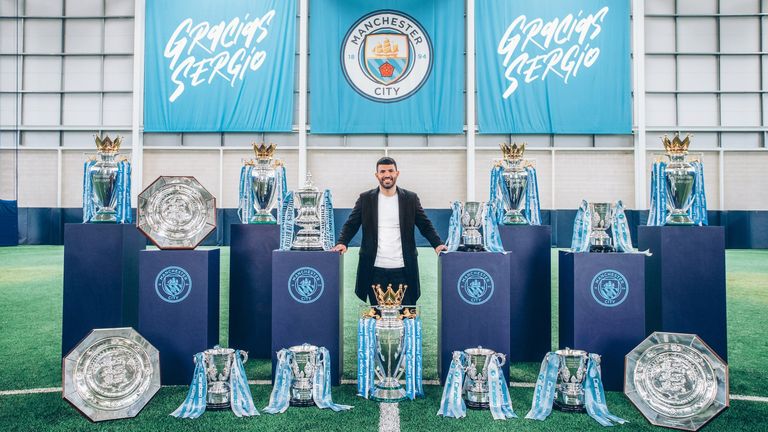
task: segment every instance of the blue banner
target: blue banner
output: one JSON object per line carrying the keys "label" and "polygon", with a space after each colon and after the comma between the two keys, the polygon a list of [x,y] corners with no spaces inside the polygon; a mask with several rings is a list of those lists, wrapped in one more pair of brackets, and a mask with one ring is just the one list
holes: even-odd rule
{"label": "blue banner", "polygon": [[459,134],[463,132],[464,118],[464,0],[311,0],[310,5],[310,124],[312,133],[444,133]]}
{"label": "blue banner", "polygon": [[630,134],[632,126],[632,110],[630,72],[630,0],[560,0],[532,1],[476,0],[477,115],[480,133],[494,134],[557,133],[580,134]]}
{"label": "blue banner", "polygon": [[296,0],[231,0],[224,2],[196,0],[148,0],[146,6],[144,131],[151,132],[291,131],[293,122],[293,100],[296,21]]}

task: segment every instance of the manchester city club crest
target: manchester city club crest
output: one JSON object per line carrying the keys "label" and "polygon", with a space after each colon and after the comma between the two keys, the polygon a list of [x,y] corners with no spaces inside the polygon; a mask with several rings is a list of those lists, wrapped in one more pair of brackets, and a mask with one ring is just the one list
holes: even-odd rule
{"label": "manchester city club crest", "polygon": [[625,277],[617,270],[604,270],[595,275],[590,286],[591,293],[596,302],[603,306],[610,307],[614,307],[619,305],[625,301],[628,295],[629,290],[629,286]]}
{"label": "manchester city club crest", "polygon": [[288,283],[289,292],[292,298],[298,302],[307,304],[317,301],[322,295],[324,288],[324,281],[322,276],[316,269],[309,267],[303,267],[294,271],[289,278]]}
{"label": "manchester city club crest", "polygon": [[182,301],[187,298],[192,288],[192,282],[189,273],[183,268],[175,266],[171,266],[165,268],[158,273],[155,280],[155,287],[157,295],[163,300],[170,303],[177,303]]}
{"label": "manchester city club crest", "polygon": [[459,296],[467,303],[471,305],[479,305],[485,303],[492,297],[494,290],[494,282],[490,275],[484,270],[477,268],[466,270],[460,277],[457,284]]}
{"label": "manchester city club crest", "polygon": [[431,41],[421,24],[411,17],[401,12],[392,10],[380,10],[369,14],[358,20],[349,30],[342,43],[341,52],[341,65],[347,81],[358,93],[367,98],[379,102],[394,102],[402,100],[417,92],[428,78],[432,67],[432,46]]}

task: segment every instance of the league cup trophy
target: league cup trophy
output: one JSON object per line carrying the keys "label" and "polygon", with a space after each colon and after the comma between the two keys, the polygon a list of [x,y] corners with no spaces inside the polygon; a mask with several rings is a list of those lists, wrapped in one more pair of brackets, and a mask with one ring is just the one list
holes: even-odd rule
{"label": "league cup trophy", "polygon": [[677,134],[671,141],[666,135],[662,139],[669,162],[665,169],[667,206],[669,213],[666,219],[666,225],[693,225],[695,221],[687,214],[693,202],[693,194],[696,178],[695,169],[686,159],[690,142],[690,134],[682,141]]}
{"label": "league cup trophy", "polygon": [[554,407],[560,411],[571,412],[585,412],[585,397],[583,383],[586,376],[586,372],[588,360],[588,353],[581,350],[574,350],[567,348],[565,349],[556,351],[555,354],[559,357],[560,363],[555,391]]}
{"label": "league cup trophy", "polygon": [[[230,348],[222,348],[217,346],[212,349],[208,349],[203,352],[203,359],[206,373],[207,385],[206,409],[226,409],[230,408],[231,400],[230,377],[231,371],[235,364],[235,350]],[[240,351],[243,357],[243,363],[247,362],[248,357],[246,351]]]}
{"label": "league cup trophy", "polygon": [[504,225],[522,225],[529,224],[529,222],[522,213],[522,208],[525,203],[526,191],[528,184],[528,174],[524,165],[523,155],[525,150],[525,143],[519,146],[515,143],[511,144],[501,143],[501,148],[503,155],[504,171],[502,175],[502,184],[505,190],[503,191],[504,205],[507,210],[503,219]]}
{"label": "league cup trophy", "polygon": [[461,223],[463,227],[462,241],[461,245],[458,249],[459,251],[474,252],[484,251],[482,235],[479,230],[482,225],[484,215],[486,210],[485,203],[472,201],[462,204]]}
{"label": "league cup trophy", "polygon": [[404,325],[402,319],[406,317],[413,317],[408,309],[401,315],[400,311],[403,298],[408,285],[399,285],[398,291],[393,291],[391,283],[385,292],[379,284],[372,287],[378,303],[377,308],[381,315],[375,323],[376,347],[375,373],[377,378],[372,394],[371,399],[380,402],[395,403],[405,399],[406,394],[399,381],[405,370],[404,359]]}
{"label": "league cup trophy", "polygon": [[488,371],[489,364],[497,357],[500,358],[500,365],[504,364],[506,360],[506,355],[479,346],[476,348],[472,348],[464,350],[468,364],[466,366],[466,377],[464,381],[463,392],[466,406],[471,409],[488,409],[490,398],[489,394]]}
{"label": "league cup trophy", "polygon": [[615,250],[612,244],[611,237],[607,235],[606,231],[611,226],[615,213],[615,206],[611,203],[599,202],[601,203],[589,203],[589,208],[591,215],[591,226],[590,243],[589,252],[612,252]]}
{"label": "league cup trophy", "polygon": [[92,198],[94,203],[95,213],[89,221],[95,223],[116,223],[117,219],[116,215],[117,193],[116,184],[118,169],[117,163],[115,159],[118,153],[123,138],[119,136],[112,140],[107,135],[103,138],[95,136],[98,160],[90,169],[87,175],[90,176],[92,184]]}
{"label": "league cup trophy", "polygon": [[295,192],[298,209],[298,215],[295,222],[302,228],[296,234],[295,238],[291,247],[292,250],[316,251],[323,251],[320,228],[321,222],[319,214],[319,209],[321,202],[322,193],[312,183],[311,178],[311,174],[307,173],[305,185],[300,189]]}
{"label": "league cup trophy", "polygon": [[292,377],[290,389],[290,406],[306,407],[315,405],[312,394],[313,382],[314,375],[317,369],[316,359],[317,347],[312,344],[304,344],[290,347],[289,349],[293,355],[290,364],[292,373]]}
{"label": "league cup trophy", "polygon": [[253,165],[250,180],[252,188],[253,205],[256,213],[249,221],[250,224],[273,224],[277,223],[276,219],[271,213],[276,201],[278,176],[276,171],[280,163],[273,158],[276,147],[273,143],[267,146],[263,143],[259,145],[254,143],[253,147],[256,157],[255,161],[247,162]]}

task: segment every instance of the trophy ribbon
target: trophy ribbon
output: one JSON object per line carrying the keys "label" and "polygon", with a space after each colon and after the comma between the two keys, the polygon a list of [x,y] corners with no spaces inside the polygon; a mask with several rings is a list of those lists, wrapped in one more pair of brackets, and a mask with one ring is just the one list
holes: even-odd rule
{"label": "trophy ribbon", "polygon": [[531,409],[527,414],[525,418],[543,421],[551,414],[555,393],[555,385],[559,371],[560,365],[560,360],[557,354],[553,352],[549,352],[542,361],[535,388]]}
{"label": "trophy ribbon", "polygon": [[126,160],[122,160],[117,163],[118,169],[115,186],[117,194],[116,209],[116,215],[117,223],[132,223],[131,200],[131,164]]}
{"label": "trophy ribbon", "polygon": [[531,225],[541,225],[540,201],[539,198],[537,176],[535,167],[527,166],[526,171],[528,175],[528,185],[526,188],[526,197],[525,208],[523,211],[524,215]]}
{"label": "trophy ribbon", "polygon": [[284,165],[280,165],[277,169],[278,177],[276,194],[277,196],[277,205],[276,205],[278,213],[277,218],[278,223],[281,223],[282,219],[283,209],[283,203],[285,202],[286,196],[288,192],[287,186],[286,169]]}
{"label": "trophy ribbon", "polygon": [[92,194],[92,182],[90,177],[88,174],[92,166],[96,164],[96,160],[88,158],[84,163],[83,186],[83,223],[87,223],[91,218],[95,212],[95,207]]}
{"label": "trophy ribbon", "polygon": [[587,369],[587,379],[584,380],[585,400],[585,406],[588,414],[599,423],[604,426],[614,426],[615,423],[622,424],[626,423],[627,421],[610,413],[607,407],[601,376],[601,372],[599,356],[595,354],[590,354]]}
{"label": "trophy ribbon", "polygon": [[588,204],[584,199],[579,208],[574,222],[574,226],[571,249],[572,252],[587,252],[589,249],[589,238],[591,231],[591,214]]}
{"label": "trophy ribbon", "polygon": [[207,381],[205,373],[205,367],[202,353],[198,353],[193,357],[196,365],[193,374],[193,378],[188,393],[184,402],[170,415],[179,418],[190,418],[192,419],[200,417],[205,411],[206,407],[207,385]]}
{"label": "trophy ribbon", "polygon": [[332,401],[331,390],[331,384],[330,355],[326,347],[319,347],[315,355],[318,369],[313,376],[312,396],[316,406],[322,409],[329,408],[336,412],[352,409],[354,406],[337,404]]}
{"label": "trophy ribbon", "polygon": [[375,328],[375,324],[376,320],[372,318],[361,318],[358,323],[358,347],[357,352],[358,362],[357,385],[357,395],[368,399],[374,386],[374,361],[376,353]]}
{"label": "trophy ribbon", "polygon": [[323,194],[320,210],[321,228],[321,240],[324,250],[329,250],[333,248],[335,244],[335,226],[333,213],[332,196],[330,189],[326,189]]}
{"label": "trophy ribbon", "polygon": [[511,418],[517,418],[511,405],[508,387],[500,366],[500,359],[499,355],[494,355],[488,365],[489,406],[492,415],[495,420],[505,420]]}
{"label": "trophy ribbon", "polygon": [[497,203],[492,203],[491,202],[484,204],[487,208],[484,212],[482,228],[483,228],[483,238],[484,248],[489,252],[504,252],[504,250],[499,233],[498,226],[500,219],[495,218],[497,213],[496,208]]}
{"label": "trophy ribbon", "polygon": [[449,222],[449,226],[448,237],[446,241],[446,245],[448,249],[447,252],[455,252],[458,248],[460,246],[462,233],[462,225],[460,220],[461,216],[461,204],[458,200],[451,203],[452,213]]}
{"label": "trophy ribbon", "polygon": [[282,210],[281,219],[279,219],[280,229],[280,250],[290,250],[293,242],[295,220],[293,191],[289,191],[286,195],[282,205]]}
{"label": "trophy ribbon", "polygon": [[695,177],[693,203],[690,210],[691,216],[695,224],[700,226],[704,225],[708,225],[707,207],[704,183],[703,161],[694,161],[690,163],[695,168]]}
{"label": "trophy ribbon", "polygon": [[648,226],[663,226],[666,218],[666,191],[664,185],[664,171],[666,167],[666,163],[662,161],[655,161],[652,167],[651,180],[651,196],[649,212],[647,223]]}
{"label": "trophy ribbon", "polygon": [[496,221],[502,221],[504,214],[504,196],[509,192],[502,186],[502,175],[504,170],[503,166],[500,164],[494,166],[491,170],[490,175],[489,198],[489,202],[496,204],[495,210],[498,214],[494,216]]}
{"label": "trophy ribbon", "polygon": [[466,354],[462,351],[454,351],[453,356],[446,379],[439,410],[436,415],[453,418],[462,418],[466,416],[466,405],[462,396],[462,391],[464,375],[464,363],[466,363]]}
{"label": "trophy ribbon", "polygon": [[247,417],[259,415],[254,403],[250,389],[248,384],[240,350],[236,350],[235,355],[234,364],[230,376],[231,406],[232,410],[237,417]]}
{"label": "trophy ribbon", "polygon": [[421,348],[422,344],[421,337],[421,318],[418,316],[412,319],[403,319],[404,329],[404,342],[405,365],[406,397],[412,400],[419,396],[424,396],[421,377],[422,367],[422,363]]}
{"label": "trophy ribbon", "polygon": [[242,223],[247,224],[255,212],[252,201],[252,185],[249,180],[251,176],[251,172],[254,166],[250,164],[242,165],[240,176],[239,186],[238,215]]}
{"label": "trophy ribbon", "polygon": [[292,373],[290,363],[292,355],[291,351],[287,349],[282,349],[277,353],[278,361],[275,374],[275,382],[270,397],[269,405],[263,409],[263,412],[270,414],[276,414],[285,412],[289,408],[290,389],[292,378]]}

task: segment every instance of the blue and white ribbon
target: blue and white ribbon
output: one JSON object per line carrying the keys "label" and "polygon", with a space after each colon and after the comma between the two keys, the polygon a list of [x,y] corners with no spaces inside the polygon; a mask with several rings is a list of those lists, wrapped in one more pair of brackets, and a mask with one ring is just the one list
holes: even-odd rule
{"label": "blue and white ribbon", "polygon": [[82,199],[83,207],[83,223],[88,223],[95,213],[95,204],[93,200],[93,195],[92,180],[89,174],[91,167],[95,165],[96,161],[92,159],[89,159],[84,162],[83,175],[83,195]]}
{"label": "blue and white ribbon", "polygon": [[230,375],[231,409],[237,417],[247,417],[259,415],[254,403],[247,379],[242,360],[242,355],[240,350],[236,350],[234,359]]}
{"label": "blue and white ribbon", "polygon": [[288,193],[287,184],[286,169],[284,165],[280,165],[277,169],[278,178],[277,187],[278,187],[276,192],[277,196],[277,219],[278,223],[281,223],[282,217],[283,204]]}
{"label": "blue and white ribbon", "polygon": [[589,249],[589,239],[591,232],[591,213],[587,201],[583,200],[577,212],[574,222],[571,250],[573,252],[587,252]]}
{"label": "blue and white ribbon", "polygon": [[423,387],[421,376],[422,370],[422,361],[421,348],[422,344],[421,335],[422,325],[421,318],[418,316],[412,319],[403,319],[404,331],[404,354],[405,358],[404,365],[405,367],[406,397],[412,400],[419,396],[424,396]]}
{"label": "blue and white ribbon", "polygon": [[524,418],[543,421],[551,414],[553,402],[555,397],[555,387],[560,365],[560,358],[553,352],[548,352],[541,364],[535,387],[531,409]]}
{"label": "blue and white ribbon", "polygon": [[332,195],[330,190],[326,189],[323,194],[320,208],[321,230],[321,240],[324,250],[328,251],[335,246],[335,226],[332,201]]}
{"label": "blue and white ribbon", "polygon": [[483,216],[482,231],[483,229],[483,242],[485,250],[489,252],[504,252],[504,248],[501,239],[498,227],[499,220],[496,217],[496,207],[497,203],[484,203],[485,209]]}
{"label": "blue and white ribbon", "polygon": [[250,163],[242,166],[240,174],[239,185],[238,214],[241,223],[247,224],[255,213],[255,209],[253,205],[253,194],[251,178],[251,173],[254,167]]}
{"label": "blue and white ribbon", "polygon": [[586,377],[584,381],[585,401],[585,407],[589,415],[600,424],[604,426],[614,426],[615,423],[622,424],[626,423],[627,421],[610,413],[606,404],[605,394],[601,378],[600,357],[595,354],[590,354],[587,366]]}
{"label": "blue and white ribbon", "polygon": [[510,398],[508,387],[501,368],[501,360],[499,355],[494,355],[489,361],[488,368],[489,404],[490,411],[495,420],[504,420],[517,417],[512,408]]}
{"label": "blue and white ribbon", "polygon": [[[667,163],[663,161],[657,161],[652,165],[651,182],[651,198],[649,215],[647,225],[652,226],[664,226],[669,209],[669,205],[666,190],[666,177],[665,170]],[[708,225],[707,208],[704,179],[704,175],[703,162],[694,160],[691,164],[695,170],[693,201],[688,213],[696,225]]]}
{"label": "blue and white ribbon", "polygon": [[525,168],[528,175],[528,181],[526,189],[526,200],[525,204],[524,215],[531,225],[541,225],[540,200],[539,201],[538,185],[536,169],[532,165]]}
{"label": "blue and white ribbon", "polygon": [[336,412],[352,409],[354,406],[338,404],[333,402],[331,394],[331,360],[329,352],[326,347],[318,347],[315,357],[317,368],[313,376],[313,382],[312,393],[313,399],[317,407],[324,409],[328,408]]}
{"label": "blue and white ribbon", "polygon": [[200,417],[205,411],[206,407],[207,387],[207,381],[205,371],[205,367],[202,353],[197,353],[194,357],[194,361],[196,365],[193,374],[193,378],[187,395],[184,402],[170,415],[179,418],[190,418],[192,419]]}
{"label": "blue and white ribbon", "polygon": [[708,225],[707,206],[706,199],[704,178],[703,163],[699,161],[695,161],[691,163],[695,170],[695,178],[693,203],[689,212],[695,224],[700,226],[704,225]]}
{"label": "blue and white ribbon", "polygon": [[286,195],[282,207],[280,226],[280,250],[290,250],[294,237],[294,232],[295,220],[293,191],[289,191]]}
{"label": "blue and white ribbon", "polygon": [[624,208],[623,202],[620,199],[615,205],[615,210],[613,219],[611,225],[611,232],[613,244],[614,244],[617,251],[622,252],[636,252],[632,244],[631,236]]}
{"label": "blue and white ribbon", "polygon": [[276,414],[285,412],[288,409],[290,400],[290,389],[292,378],[292,373],[290,364],[293,355],[291,351],[287,349],[282,349],[277,354],[278,361],[277,363],[273,388],[270,397],[269,405],[263,409],[263,412],[270,414]]}
{"label": "blue and white ribbon", "polygon": [[503,179],[502,175],[504,171],[504,167],[501,165],[495,165],[491,170],[490,174],[489,197],[489,202],[497,204],[495,209],[497,213],[495,216],[496,220],[500,222],[503,218],[505,213],[505,197],[508,193],[506,189],[503,185]]}
{"label": "blue and white ribbon", "polygon": [[358,340],[357,357],[358,361],[357,382],[357,395],[368,399],[374,387],[375,371],[375,366],[374,362],[376,354],[375,319],[371,318],[361,318],[358,323]]}
{"label": "blue and white ribbon", "polygon": [[462,205],[458,200],[451,203],[451,216],[449,222],[449,227],[448,236],[446,242],[447,252],[455,252],[458,248],[460,246],[462,234],[462,226],[461,221]]}
{"label": "blue and white ribbon", "polygon": [[437,415],[452,418],[462,418],[466,416],[466,405],[463,398],[463,383],[465,371],[464,366],[466,362],[466,354],[462,351],[454,351],[444,387],[439,410]]}

